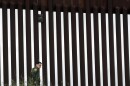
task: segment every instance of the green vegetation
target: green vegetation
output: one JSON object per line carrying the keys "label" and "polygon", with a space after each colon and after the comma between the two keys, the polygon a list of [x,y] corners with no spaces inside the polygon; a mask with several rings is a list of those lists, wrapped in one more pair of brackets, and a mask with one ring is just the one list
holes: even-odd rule
{"label": "green vegetation", "polygon": [[[34,83],[32,79],[33,78],[28,78],[27,86],[40,86],[38,85],[34,85]],[[24,79],[21,79],[20,82],[20,86],[24,86]],[[12,86],[17,86],[16,83],[16,81],[12,80]],[[58,86],[63,86],[63,82],[61,82],[63,81],[59,82]],[[66,83],[66,86],[70,86],[70,84],[68,83]],[[10,86],[7,84],[3,85],[6,86]],[[48,85],[45,85],[43,82],[43,86],[46,86]],[[52,84],[52,86],[53,86],[53,85]]]}
{"label": "green vegetation", "polygon": [[[37,86],[39,85],[34,85],[32,78],[28,78],[27,86]],[[12,80],[12,86],[17,86],[16,83],[16,81]],[[20,80],[20,86],[24,86],[24,81],[22,80]],[[8,84],[3,85],[6,86],[8,86]],[[45,84],[42,86],[47,86]]]}

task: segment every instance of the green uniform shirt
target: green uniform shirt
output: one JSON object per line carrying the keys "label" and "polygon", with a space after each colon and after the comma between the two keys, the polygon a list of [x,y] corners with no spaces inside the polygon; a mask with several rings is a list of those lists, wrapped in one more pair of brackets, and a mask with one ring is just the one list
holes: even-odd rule
{"label": "green uniform shirt", "polygon": [[33,80],[34,84],[39,85],[40,83],[39,70],[39,69],[35,67],[35,69],[34,67],[31,71],[31,76]]}

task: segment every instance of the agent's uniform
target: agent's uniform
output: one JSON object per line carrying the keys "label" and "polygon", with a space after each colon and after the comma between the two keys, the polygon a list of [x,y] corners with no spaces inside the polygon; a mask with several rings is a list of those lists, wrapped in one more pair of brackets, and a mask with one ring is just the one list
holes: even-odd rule
{"label": "agent's uniform", "polygon": [[35,86],[39,86],[40,84],[39,69],[35,67],[35,69],[34,67],[31,71],[31,76]]}

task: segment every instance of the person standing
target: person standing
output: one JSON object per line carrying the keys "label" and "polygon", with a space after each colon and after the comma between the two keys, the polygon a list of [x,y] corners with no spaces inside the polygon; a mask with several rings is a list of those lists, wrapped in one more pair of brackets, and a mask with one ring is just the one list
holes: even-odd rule
{"label": "person standing", "polygon": [[36,67],[32,68],[31,73],[31,77],[33,81],[33,83],[35,86],[39,86],[40,85],[40,81],[39,70],[41,68],[42,64],[41,62],[37,62],[36,61],[35,66]]}

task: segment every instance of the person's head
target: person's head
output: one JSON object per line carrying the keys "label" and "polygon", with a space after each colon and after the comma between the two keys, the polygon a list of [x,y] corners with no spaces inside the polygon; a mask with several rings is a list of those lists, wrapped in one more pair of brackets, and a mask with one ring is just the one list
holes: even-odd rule
{"label": "person's head", "polygon": [[36,66],[39,70],[41,68],[42,64],[41,62],[36,62]]}

